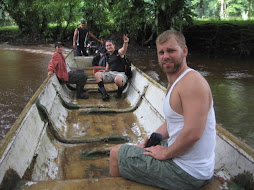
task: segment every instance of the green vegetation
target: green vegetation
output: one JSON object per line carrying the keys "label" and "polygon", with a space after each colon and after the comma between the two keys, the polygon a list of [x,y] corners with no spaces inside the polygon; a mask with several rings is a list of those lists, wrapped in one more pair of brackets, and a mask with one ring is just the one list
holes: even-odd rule
{"label": "green vegetation", "polygon": [[248,25],[254,25],[254,19],[243,20],[241,19],[222,19],[224,20],[213,19],[209,18],[211,19],[194,19],[193,22],[194,25],[199,25],[211,23],[216,24],[223,24],[227,23],[232,24],[245,26]]}
{"label": "green vegetation", "polygon": [[[49,42],[57,40],[71,41],[74,29],[79,25],[80,20],[86,20],[88,29],[94,34],[99,37],[110,37],[116,40],[120,39],[123,33],[128,33],[132,40],[136,45],[147,46],[153,46],[157,35],[163,31],[169,29],[174,29],[182,31],[187,34],[189,42],[196,42],[193,44],[201,44],[201,48],[212,54],[217,52],[211,49],[221,48],[227,52],[238,52],[240,48],[249,38],[248,47],[252,48],[254,42],[251,30],[253,29],[252,11],[253,9],[253,0],[159,0],[127,0],[125,1],[115,0],[19,0],[0,0],[0,33],[1,41],[6,41],[18,43],[38,43]],[[245,50],[244,47],[243,54],[251,54],[252,50]],[[225,45],[234,46],[229,50]],[[224,39],[231,40],[224,43]],[[232,34],[231,38],[227,37]],[[9,29],[8,25],[12,25]],[[15,30],[18,26],[19,30]]]}
{"label": "green vegetation", "polygon": [[18,31],[19,30],[18,26],[14,25],[12,26],[4,26],[0,27],[0,31],[7,31],[5,30],[10,31]]}

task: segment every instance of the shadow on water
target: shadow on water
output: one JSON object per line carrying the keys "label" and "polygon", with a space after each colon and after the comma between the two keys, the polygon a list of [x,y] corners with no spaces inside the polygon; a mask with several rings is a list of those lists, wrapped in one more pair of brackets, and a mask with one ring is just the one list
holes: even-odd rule
{"label": "shadow on water", "polygon": [[[208,58],[203,55],[193,54],[189,54],[187,61],[189,66],[199,71],[207,80],[211,87],[213,95],[217,122],[229,131],[254,148],[254,131],[252,126],[254,122],[253,111],[254,113],[254,64],[253,59],[238,59],[230,57],[218,58]],[[53,46],[8,47],[0,47],[0,64],[1,68],[0,73],[0,140],[3,139],[9,129],[23,109],[29,100],[47,76],[47,66],[54,50]],[[158,65],[155,53],[153,55],[137,56],[130,56],[132,63],[165,87],[167,86],[167,78],[162,72]]]}

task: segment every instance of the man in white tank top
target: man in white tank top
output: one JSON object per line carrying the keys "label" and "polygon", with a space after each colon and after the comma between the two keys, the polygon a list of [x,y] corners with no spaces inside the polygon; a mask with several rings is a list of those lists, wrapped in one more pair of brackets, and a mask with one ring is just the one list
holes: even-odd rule
{"label": "man in white tank top", "polygon": [[148,141],[148,137],[144,143],[138,146],[120,145],[113,147],[110,153],[110,174],[113,176],[121,176],[142,183],[155,186],[166,189],[197,189],[205,184],[212,178],[215,161],[215,155],[214,151],[216,143],[216,123],[211,90],[206,80],[197,72],[187,66],[186,58],[188,53],[188,49],[186,45],[184,36],[180,32],[169,30],[159,35],[156,41],[158,58],[159,64],[168,79],[169,84],[167,94],[164,101],[164,106],[165,122],[154,132],[162,134],[162,139],[167,141],[167,145],[163,147],[163,144],[145,148]]}

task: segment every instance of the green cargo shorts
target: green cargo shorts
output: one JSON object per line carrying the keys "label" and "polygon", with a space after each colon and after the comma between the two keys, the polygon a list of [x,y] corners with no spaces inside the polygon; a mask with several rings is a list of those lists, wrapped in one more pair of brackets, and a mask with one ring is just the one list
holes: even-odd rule
{"label": "green cargo shorts", "polygon": [[154,157],[144,155],[143,152],[146,151],[142,148],[125,144],[120,149],[118,154],[118,158],[119,170],[122,177],[141,183],[161,188],[165,189],[176,190],[192,190],[197,189],[202,186],[209,182],[206,180],[200,180],[195,178],[183,170],[171,159],[162,161],[152,158]]}

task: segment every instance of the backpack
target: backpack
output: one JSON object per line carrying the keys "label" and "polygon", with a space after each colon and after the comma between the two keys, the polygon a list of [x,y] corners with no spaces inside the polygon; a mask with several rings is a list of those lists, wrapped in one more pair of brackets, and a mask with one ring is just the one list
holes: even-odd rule
{"label": "backpack", "polygon": [[132,74],[131,67],[132,63],[131,63],[130,59],[127,58],[125,54],[123,59],[122,57],[122,60],[125,66],[126,66],[125,73],[129,80],[130,79],[132,78]]}

